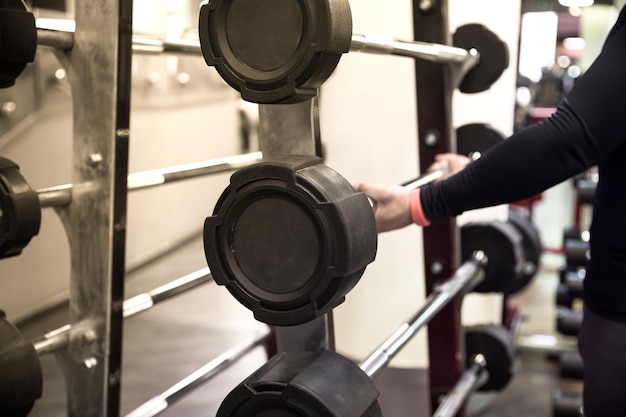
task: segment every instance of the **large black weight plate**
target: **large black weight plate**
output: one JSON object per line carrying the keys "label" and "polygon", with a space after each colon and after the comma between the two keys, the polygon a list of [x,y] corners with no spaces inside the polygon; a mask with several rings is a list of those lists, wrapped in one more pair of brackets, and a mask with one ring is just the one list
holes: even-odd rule
{"label": "large black weight plate", "polygon": [[5,0],[0,3],[0,88],[6,88],[15,84],[15,80],[22,72],[28,63],[33,62],[37,47],[37,32],[34,15],[26,10],[24,3],[20,0]]}
{"label": "large black weight plate", "polygon": [[500,221],[492,221],[490,222],[475,222],[466,224],[461,227],[461,255],[463,260],[469,260],[474,252],[481,251],[486,254],[488,261],[485,271],[485,279],[472,290],[479,293],[494,292],[507,292],[516,281],[522,277],[523,258],[522,237],[513,225]]}
{"label": "large black weight plate", "polygon": [[207,64],[214,67],[227,83],[239,92],[244,100],[259,103],[294,103],[309,99],[317,95],[317,90],[334,70],[343,53],[349,52],[352,35],[352,19],[348,0],[319,1],[315,0],[211,0],[202,6],[200,11],[199,32],[202,52]]}
{"label": "large black weight plate", "polygon": [[540,235],[538,230],[532,222],[529,216],[517,209],[510,207],[508,213],[508,220],[520,233],[522,237],[522,244],[524,252],[524,264],[521,273],[521,277],[513,282],[509,289],[505,293],[509,295],[517,293],[528,286],[536,274],[539,267],[543,248]]}
{"label": "large black weight plate", "polygon": [[505,136],[487,124],[478,123],[464,125],[456,129],[456,136],[457,152],[458,154],[467,156],[473,159],[482,154],[493,146],[505,140]]}
{"label": "large black weight plate", "polygon": [[0,258],[4,258],[19,255],[24,248],[39,231],[41,220],[41,209],[37,192],[32,190],[20,172],[18,165],[8,159],[0,157]]}
{"label": "large black weight plate", "polygon": [[473,48],[479,52],[480,56],[478,64],[471,69],[464,77],[458,89],[464,93],[476,93],[484,91],[488,89],[497,81],[509,64],[509,53],[507,45],[498,36],[483,25],[479,24],[467,24],[457,28],[453,36],[453,42],[454,46],[469,50]]}
{"label": "large black weight plate", "polygon": [[205,254],[216,283],[223,285],[245,306],[252,310],[257,320],[274,325],[293,325],[306,323],[329,311],[344,300],[344,296],[358,282],[366,267],[375,258],[377,246],[376,226],[370,204],[363,193],[357,193],[348,182],[335,171],[321,163],[321,158],[309,156],[285,156],[257,164],[237,171],[231,178],[231,183],[217,202],[213,215],[206,219],[204,233]]}
{"label": "large black weight plate", "polygon": [[507,329],[499,325],[478,325],[465,328],[466,359],[468,368],[471,364],[474,356],[481,353],[485,358],[487,363],[486,368],[488,375],[488,379],[482,386],[478,387],[478,391],[500,391],[508,385],[515,373],[515,349],[512,335]]}
{"label": "large black weight plate", "polygon": [[4,312],[0,310],[0,417],[24,417],[28,415],[37,399],[42,396],[43,378],[42,371],[38,356],[33,345],[26,341],[19,331],[6,319]]}
{"label": "large black weight plate", "polygon": [[218,410],[216,417],[378,417],[383,416],[377,400],[379,393],[371,379],[354,363],[335,352],[327,350],[321,350],[317,352],[302,352],[291,354],[282,353],[275,356],[227,395]]}

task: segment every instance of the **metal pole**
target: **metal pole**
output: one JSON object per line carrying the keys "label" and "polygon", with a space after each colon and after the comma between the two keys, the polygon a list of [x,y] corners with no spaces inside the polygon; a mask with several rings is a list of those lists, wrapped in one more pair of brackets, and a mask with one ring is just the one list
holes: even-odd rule
{"label": "metal pole", "polygon": [[487,364],[485,357],[481,354],[477,354],[474,358],[471,366],[462,376],[458,382],[442,402],[433,415],[433,417],[454,417],[465,402],[471,392],[472,392],[485,381],[488,376],[485,371]]}
{"label": "metal pole", "polygon": [[[213,281],[208,267],[199,270],[184,276],[148,292],[130,298],[124,301],[123,306],[123,318],[129,318],[152,308],[159,303]],[[33,343],[36,351],[40,356],[49,353],[53,353],[67,348],[71,324],[67,324],[45,334]],[[85,329],[85,335],[93,334],[93,330]]]}
{"label": "metal pole", "polygon": [[450,279],[435,288],[426,300],[425,305],[406,323],[401,326],[370,355],[358,366],[370,377],[375,377],[411,339],[424,325],[431,321],[433,317],[457,295],[474,287],[484,279],[484,267],[487,261],[486,256],[481,252],[476,252],[472,260],[465,262],[453,275]]}
{"label": "metal pole", "polygon": [[269,331],[251,341],[243,343],[225,352],[199,369],[165,391],[161,394],[154,397],[142,405],[125,416],[127,417],[153,417],[163,412],[174,403],[224,370],[258,346],[264,344],[267,340],[269,335]]}
{"label": "metal pole", "polygon": [[[253,164],[262,160],[262,152],[251,153],[174,166],[165,168],[145,171],[130,174],[127,179],[127,188],[129,192],[156,186],[213,174],[231,171]],[[72,183],[63,185],[37,190],[41,207],[55,207],[64,206],[70,204],[72,197],[73,187]]]}

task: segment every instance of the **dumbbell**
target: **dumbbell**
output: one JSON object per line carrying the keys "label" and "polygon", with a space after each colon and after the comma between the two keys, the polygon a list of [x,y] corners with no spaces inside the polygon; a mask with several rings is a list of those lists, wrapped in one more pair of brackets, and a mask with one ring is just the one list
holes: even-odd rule
{"label": "dumbbell", "polygon": [[575,392],[568,392],[559,390],[555,390],[552,395],[552,413],[553,417],[584,417],[582,409],[582,394]]}
{"label": "dumbbell", "polygon": [[586,267],[589,261],[591,256],[590,251],[589,241],[581,239],[566,239],[564,242],[564,252],[566,265],[572,268],[581,267]]}
{"label": "dumbbell", "polygon": [[[34,191],[21,173],[19,166],[14,162],[6,158],[0,157],[0,259],[19,255],[32,239],[40,230],[42,208],[63,207],[71,203],[73,186],[69,184],[51,187]],[[159,169],[133,173],[128,176],[128,191],[133,191],[226,171],[232,171],[251,164],[260,161],[262,156],[260,152],[252,153],[215,159]]]}
{"label": "dumbbell", "polygon": [[15,84],[15,80],[22,72],[25,68],[27,64],[34,61],[37,44],[37,36],[34,15],[27,11],[25,4],[20,0],[4,0],[0,6],[0,38],[3,42],[0,42],[0,88],[6,88]]}
{"label": "dumbbell", "polygon": [[574,311],[569,309],[563,308],[558,308],[556,316],[556,330],[560,333],[567,336],[578,336],[582,323],[583,315],[583,311]]}
{"label": "dumbbell", "polygon": [[509,57],[507,45],[482,25],[472,24],[459,27],[453,36],[454,46],[396,40],[388,36],[368,34],[352,30],[352,17],[348,0],[302,0],[298,2],[283,0],[269,4],[261,0],[244,1],[228,0],[214,0],[204,3],[200,10],[199,30],[202,53],[207,64],[214,67],[224,80],[241,94],[244,100],[264,104],[292,103],[307,100],[317,95],[317,90],[334,70],[343,54],[352,51],[398,55],[454,65],[458,72],[455,82],[463,92],[472,93],[487,90],[508,66]]}
{"label": "dumbbell", "polygon": [[583,378],[583,365],[582,358],[579,352],[575,350],[567,350],[560,353],[560,375],[565,378],[577,379],[582,380]]}
{"label": "dumbbell", "polygon": [[559,306],[571,308],[575,299],[582,299],[584,281],[586,274],[586,269],[580,268],[574,271],[568,270],[563,272],[561,281],[557,287],[556,294],[556,304]]}
{"label": "dumbbell", "polygon": [[[359,417],[377,417],[382,415],[377,399],[379,393],[372,380],[387,366],[400,349],[454,297],[469,290],[482,281],[485,276],[483,265],[487,260],[477,252],[474,259],[463,264],[452,277],[440,285],[429,295],[424,306],[407,322],[402,325],[370,355],[358,365],[334,351],[323,349],[314,352],[280,353],[256,371],[228,394],[218,409],[217,417],[241,417],[260,414],[308,417]],[[444,406],[449,410],[442,412],[441,416],[454,415],[449,413],[474,389],[495,390],[502,389],[512,377],[514,370],[511,338],[504,335],[504,330],[494,331],[492,327],[473,327],[466,329],[466,343],[468,347],[469,365],[462,381],[470,381],[449,394]]]}

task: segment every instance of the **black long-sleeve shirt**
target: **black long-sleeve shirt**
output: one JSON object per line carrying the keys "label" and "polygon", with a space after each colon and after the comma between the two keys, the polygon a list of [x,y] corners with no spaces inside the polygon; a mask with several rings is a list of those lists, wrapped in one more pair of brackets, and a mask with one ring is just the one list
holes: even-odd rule
{"label": "black long-sleeve shirt", "polygon": [[537,194],[595,165],[599,171],[599,181],[596,193],[590,235],[591,260],[585,280],[584,292],[585,304],[598,314],[610,319],[626,322],[626,103],[621,102],[626,99],[626,7],[624,7],[607,38],[600,54],[550,118],[518,132],[483,154],[481,158],[453,177],[420,189],[420,200],[424,214],[430,220],[458,215],[467,210],[517,201]]}

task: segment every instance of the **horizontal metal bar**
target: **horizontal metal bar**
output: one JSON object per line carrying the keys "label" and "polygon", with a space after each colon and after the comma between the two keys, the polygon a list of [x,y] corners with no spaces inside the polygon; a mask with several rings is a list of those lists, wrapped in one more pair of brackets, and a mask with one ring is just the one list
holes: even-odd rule
{"label": "horizontal metal bar", "polygon": [[[125,319],[147,310],[159,303],[195,288],[201,285],[212,282],[212,277],[208,268],[203,268],[150,291],[125,300],[123,304],[123,315]],[[69,340],[69,333],[71,329],[71,325],[67,324],[47,333],[33,343],[35,349],[39,355],[55,352],[67,348]]]}
{"label": "horizontal metal bar", "polygon": [[433,318],[446,305],[457,295],[473,288],[484,279],[485,272],[484,267],[487,261],[486,256],[480,251],[475,253],[473,259],[467,261],[459,267],[452,277],[435,289],[426,300],[425,305],[407,322],[403,324],[371,354],[359,366],[366,374],[372,378],[380,372],[412,338],[417,332]]}
{"label": "horizontal metal bar", "polygon": [[[37,41],[39,45],[53,47],[62,50],[68,50],[72,48],[74,44],[74,35],[76,27],[75,21],[71,19],[60,19],[36,18],[37,36]],[[192,55],[200,56],[202,54],[199,41],[189,40],[165,40],[158,38],[138,35],[134,35],[132,41],[132,48],[134,53],[141,54],[161,54],[165,53],[169,54]]]}
{"label": "horizontal metal bar", "polygon": [[[248,166],[262,160],[262,152],[251,153],[174,166],[166,168],[144,171],[131,174],[128,177],[128,192],[133,191],[213,174],[231,171]],[[72,183],[43,189],[37,191],[39,198],[41,207],[56,207],[70,204],[73,186]]]}
{"label": "horizontal metal bar", "polygon": [[212,174],[225,172],[234,170],[248,166],[262,160],[262,152],[251,153],[186,164],[160,169],[151,170],[130,174],[128,177],[128,189],[131,191],[198,177]]}
{"label": "horizontal metal bar", "polygon": [[474,49],[468,51],[462,48],[439,44],[416,41],[407,41],[399,40],[387,35],[374,34],[355,31],[352,36],[352,40],[350,50],[369,53],[395,55],[416,58],[436,62],[443,63],[464,65],[468,62],[473,62],[473,66],[478,62],[479,56],[478,52]]}
{"label": "horizontal metal bar", "polygon": [[481,354],[477,354],[474,358],[472,364],[468,370],[464,372],[460,379],[446,396],[433,415],[433,417],[454,417],[468,398],[469,394],[473,392],[478,387],[484,383],[488,377],[487,373],[485,372],[487,364],[485,357]]}
{"label": "horizontal metal bar", "polygon": [[449,170],[440,169],[430,172],[426,173],[413,180],[403,184],[403,187],[407,189],[412,189],[419,188],[435,181],[443,177]]}
{"label": "horizontal metal bar", "polygon": [[140,294],[124,301],[123,308],[123,316],[127,318],[149,309],[161,302],[188,291],[202,285],[213,281],[209,268],[204,268],[180,278],[146,293]]}
{"label": "horizontal metal bar", "polygon": [[243,343],[225,352],[196,371],[180,381],[165,391],[161,394],[154,397],[133,411],[126,415],[126,417],[152,417],[161,413],[174,403],[221,372],[229,367],[238,360],[258,346],[264,344],[267,340],[269,336],[269,331],[262,334],[251,341]]}

